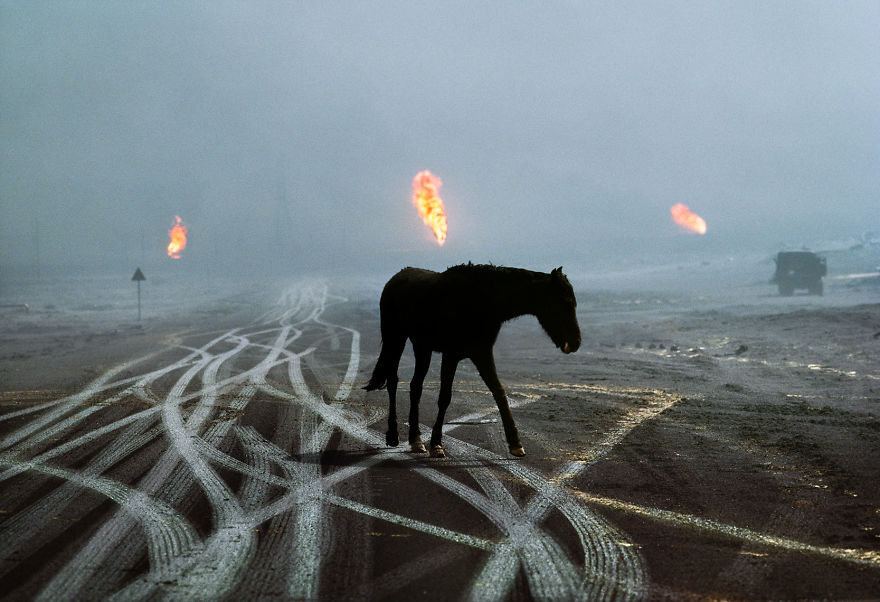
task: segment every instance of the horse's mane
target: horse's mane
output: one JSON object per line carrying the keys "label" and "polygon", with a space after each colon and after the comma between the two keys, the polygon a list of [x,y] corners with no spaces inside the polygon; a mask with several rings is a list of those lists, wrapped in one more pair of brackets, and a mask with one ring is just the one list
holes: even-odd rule
{"label": "horse's mane", "polygon": [[497,266],[493,264],[475,264],[468,262],[469,263],[452,266],[446,269],[443,273],[445,275],[480,278],[499,275],[504,276],[516,275],[525,277],[529,276],[533,277],[540,273],[524,269],[501,266]]}

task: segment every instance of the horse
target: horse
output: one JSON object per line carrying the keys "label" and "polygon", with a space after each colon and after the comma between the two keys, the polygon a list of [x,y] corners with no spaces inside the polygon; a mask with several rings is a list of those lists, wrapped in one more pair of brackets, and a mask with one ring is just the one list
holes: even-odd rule
{"label": "horse", "polygon": [[525,455],[504,389],[498,378],[492,349],[503,323],[528,313],[535,316],[556,347],[566,354],[577,351],[582,340],[576,314],[576,300],[572,286],[560,267],[545,273],[516,268],[468,263],[451,267],[442,272],[410,267],[404,268],[388,280],[380,296],[380,327],[382,343],[379,357],[365,390],[370,391],[387,387],[389,399],[388,429],[386,433],[386,444],[393,447],[399,444],[396,405],[399,361],[409,338],[415,357],[415,366],[410,389],[409,442],[412,452],[426,453],[419,427],[419,402],[433,351],[442,354],[438,414],[431,433],[430,452],[431,457],[443,457],[442,430],[445,414],[451,400],[453,379],[460,360],[470,359],[493,396],[499,410],[509,451],[514,456]]}

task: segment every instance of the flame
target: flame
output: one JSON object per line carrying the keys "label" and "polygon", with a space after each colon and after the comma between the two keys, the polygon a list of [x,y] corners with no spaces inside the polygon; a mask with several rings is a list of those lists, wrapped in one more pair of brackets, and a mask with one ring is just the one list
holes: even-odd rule
{"label": "flame", "polygon": [[442,183],[440,179],[427,170],[418,173],[413,180],[413,202],[416,206],[424,223],[431,227],[439,245],[443,245],[446,239],[447,227],[447,222],[442,200],[438,193]]}
{"label": "flame", "polygon": [[670,211],[674,220],[680,225],[702,235],[706,233],[707,227],[705,220],[698,215],[694,213],[684,204],[679,203],[671,207]]}
{"label": "flame", "polygon": [[180,252],[186,247],[187,241],[187,227],[181,222],[181,218],[179,216],[175,216],[175,222],[169,231],[170,241],[167,247],[167,253],[169,257],[176,259],[180,259]]}

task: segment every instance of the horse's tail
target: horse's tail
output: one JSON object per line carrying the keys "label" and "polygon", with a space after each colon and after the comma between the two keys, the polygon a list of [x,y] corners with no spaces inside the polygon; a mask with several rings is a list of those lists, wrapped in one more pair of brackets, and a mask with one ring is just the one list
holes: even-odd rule
{"label": "horse's tail", "polygon": [[386,346],[383,342],[376,365],[368,382],[363,388],[368,391],[376,390],[385,388],[388,376],[388,362],[389,360]]}
{"label": "horse's tail", "polygon": [[382,343],[378,359],[369,381],[363,388],[368,391],[385,388],[390,378],[397,383],[397,369],[400,357],[406,344],[406,332],[396,317],[400,312],[398,305],[402,275],[413,268],[406,268],[391,278],[385,286],[380,299],[380,330]]}

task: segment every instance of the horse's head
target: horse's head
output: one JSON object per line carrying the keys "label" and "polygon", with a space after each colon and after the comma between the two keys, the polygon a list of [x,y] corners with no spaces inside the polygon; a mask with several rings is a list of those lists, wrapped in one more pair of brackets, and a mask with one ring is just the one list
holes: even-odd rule
{"label": "horse's head", "polygon": [[572,286],[560,267],[551,272],[547,281],[542,284],[537,306],[536,317],[555,345],[566,354],[577,351],[581,342],[581,334],[576,315],[576,300]]}

